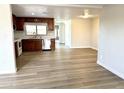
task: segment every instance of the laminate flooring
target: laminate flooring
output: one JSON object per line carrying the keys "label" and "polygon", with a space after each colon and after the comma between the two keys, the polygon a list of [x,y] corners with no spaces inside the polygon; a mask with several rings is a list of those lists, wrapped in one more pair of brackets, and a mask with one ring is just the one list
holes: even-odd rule
{"label": "laminate flooring", "polygon": [[12,74],[0,75],[0,88],[7,89],[73,89],[88,89],[107,89],[124,88],[124,80],[115,75],[107,70],[96,63],[97,55],[97,51],[94,50],[89,48],[85,49],[57,49],[54,51],[34,52],[24,52],[21,56],[17,58],[17,65],[19,70],[18,71],[16,74]]}

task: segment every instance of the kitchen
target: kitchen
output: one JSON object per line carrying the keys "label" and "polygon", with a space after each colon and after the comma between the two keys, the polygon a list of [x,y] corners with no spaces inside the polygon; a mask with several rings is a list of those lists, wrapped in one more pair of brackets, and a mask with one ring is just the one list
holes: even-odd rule
{"label": "kitchen", "polygon": [[[54,27],[54,18],[49,18],[33,17],[20,17],[16,16],[13,12],[12,19],[13,17],[13,24],[14,34],[15,50],[16,57],[20,56],[23,53],[21,52],[26,52],[41,51],[41,52],[44,51],[50,51],[55,50],[55,44]],[[32,14],[33,16],[33,13]]]}

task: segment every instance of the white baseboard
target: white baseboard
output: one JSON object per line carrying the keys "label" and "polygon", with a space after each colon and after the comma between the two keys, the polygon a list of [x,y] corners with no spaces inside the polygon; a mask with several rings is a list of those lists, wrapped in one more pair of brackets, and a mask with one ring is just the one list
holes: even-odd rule
{"label": "white baseboard", "polygon": [[16,70],[13,71],[12,69],[12,71],[8,70],[10,71],[5,70],[7,71],[3,70],[5,71],[0,71],[0,74],[11,74],[16,73]]}
{"label": "white baseboard", "polygon": [[90,46],[80,46],[76,47],[78,46],[74,47],[75,46],[69,48],[90,48],[95,50],[99,50],[97,48]]}
{"label": "white baseboard", "polygon": [[95,47],[89,47],[95,50],[99,50]]}
{"label": "white baseboard", "polygon": [[105,68],[114,74],[118,76],[123,79],[124,79],[124,73],[121,73],[110,67],[104,64],[99,62],[98,60],[97,63],[98,64]]}
{"label": "white baseboard", "polygon": [[77,47],[69,47],[72,48],[92,48],[89,46],[77,46],[79,47],[75,46]]}

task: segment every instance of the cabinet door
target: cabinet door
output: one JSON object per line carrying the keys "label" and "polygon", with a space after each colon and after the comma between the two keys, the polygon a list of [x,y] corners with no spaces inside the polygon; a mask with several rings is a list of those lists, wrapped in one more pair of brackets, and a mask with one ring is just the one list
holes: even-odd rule
{"label": "cabinet door", "polygon": [[51,46],[50,46],[52,50],[55,50],[55,39],[53,39],[55,38],[51,39]]}
{"label": "cabinet door", "polygon": [[42,49],[42,40],[35,40],[35,51],[41,51]]}
{"label": "cabinet door", "polygon": [[34,51],[35,45],[33,41],[31,40],[22,40],[22,50],[25,51]]}
{"label": "cabinet door", "polygon": [[41,51],[42,49],[42,40],[38,39],[39,40],[31,39],[26,39],[22,40],[22,50],[25,51]]}
{"label": "cabinet door", "polygon": [[24,30],[24,22],[22,21],[17,21],[16,24],[17,30],[22,31]]}
{"label": "cabinet door", "polygon": [[25,22],[35,22],[34,18],[32,18],[26,17],[25,20]]}
{"label": "cabinet door", "polygon": [[55,19],[51,18],[49,19],[48,20],[48,30],[50,31],[54,31],[54,20]]}
{"label": "cabinet door", "polygon": [[22,31],[24,30],[24,18],[17,17],[16,20],[16,24],[17,30]]}
{"label": "cabinet door", "polygon": [[13,13],[12,17],[13,21],[13,25],[16,25],[16,17]]}

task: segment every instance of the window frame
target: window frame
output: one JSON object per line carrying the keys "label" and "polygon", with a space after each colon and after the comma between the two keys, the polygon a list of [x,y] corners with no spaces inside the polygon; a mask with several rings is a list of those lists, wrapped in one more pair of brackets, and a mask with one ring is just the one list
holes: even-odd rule
{"label": "window frame", "polygon": [[[42,36],[47,35],[47,31],[48,31],[47,25],[43,24],[37,24],[36,27],[36,35],[41,35],[39,36],[44,35]],[[46,26],[46,34],[38,34],[38,26]]]}
{"label": "window frame", "polygon": [[[24,24],[25,35],[28,36],[43,36],[47,35],[48,31],[48,28],[47,23],[28,23],[28,22]],[[36,34],[34,35],[29,35],[27,34],[26,25],[35,25],[36,27]],[[38,25],[45,26],[46,26],[46,34],[37,34],[37,27]]]}

